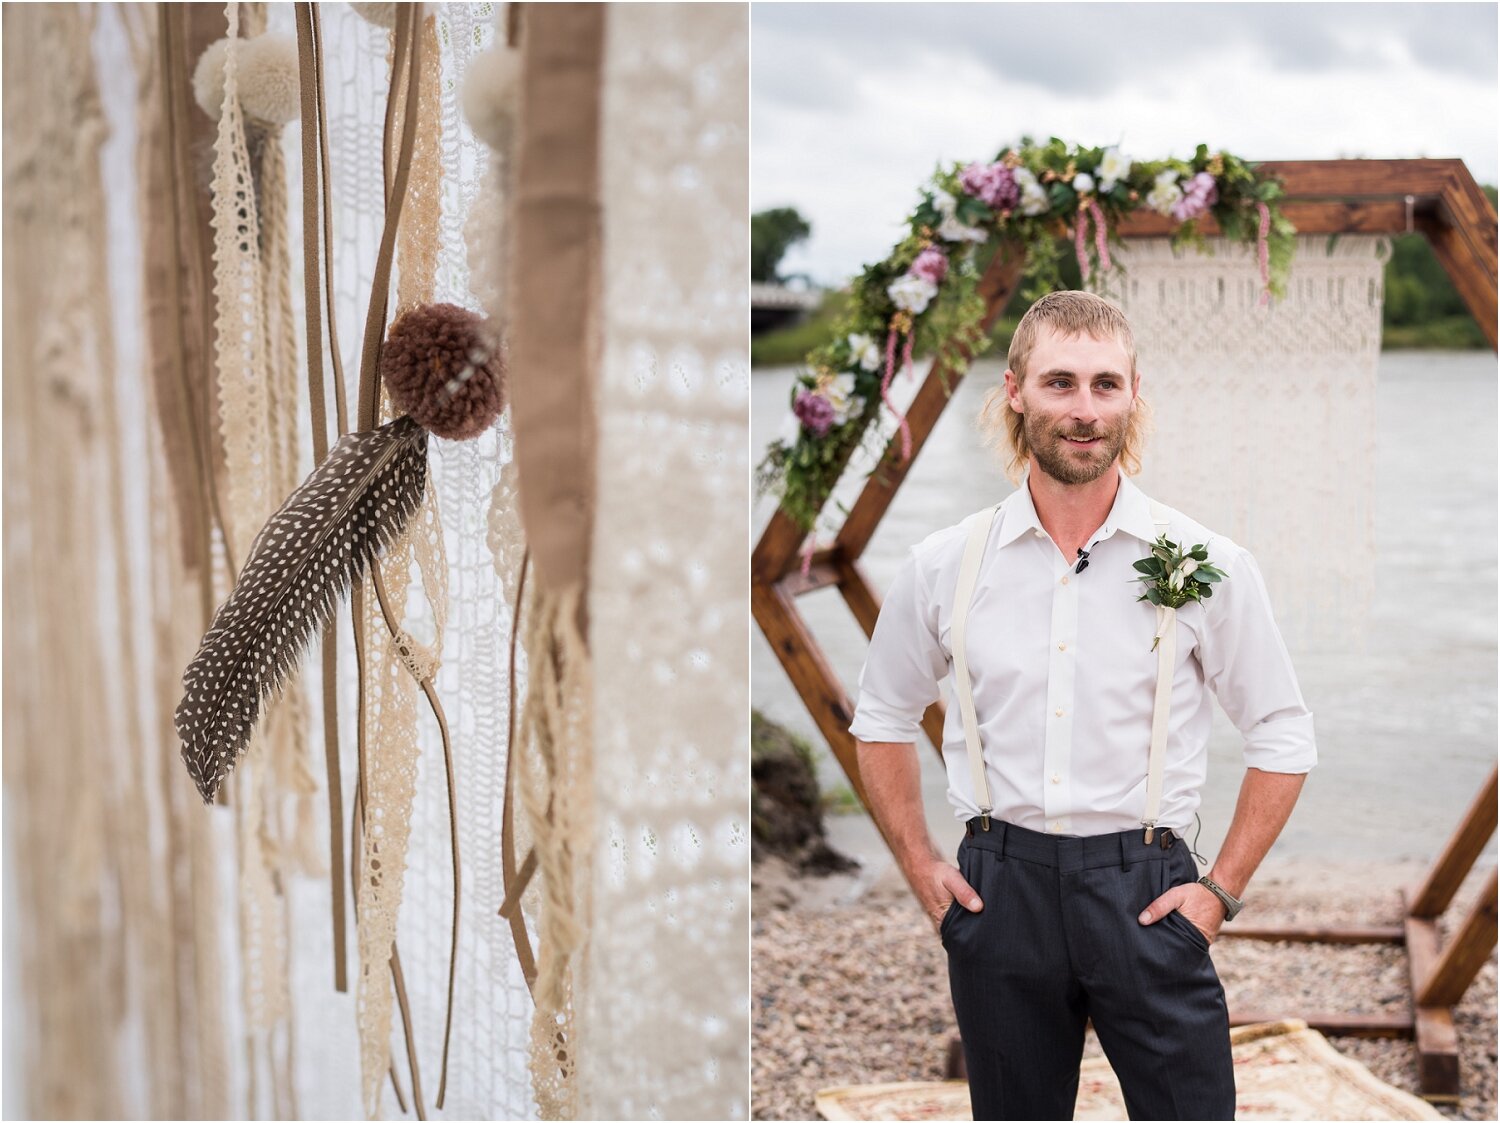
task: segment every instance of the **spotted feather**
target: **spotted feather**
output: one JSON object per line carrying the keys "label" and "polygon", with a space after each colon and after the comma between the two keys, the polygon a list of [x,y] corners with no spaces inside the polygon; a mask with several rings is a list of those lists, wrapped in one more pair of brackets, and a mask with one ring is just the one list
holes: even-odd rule
{"label": "spotted feather", "polygon": [[342,437],[312,474],[291,494],[258,535],[233,590],[219,610],[183,677],[184,695],[174,714],[184,761],[205,802],[211,802],[221,781],[235,766],[246,747],[266,698],[286,682],[312,637],[332,615],[338,601],[363,574],[373,556],[399,534],[421,502],[426,483],[426,432],[407,416],[379,428]]}

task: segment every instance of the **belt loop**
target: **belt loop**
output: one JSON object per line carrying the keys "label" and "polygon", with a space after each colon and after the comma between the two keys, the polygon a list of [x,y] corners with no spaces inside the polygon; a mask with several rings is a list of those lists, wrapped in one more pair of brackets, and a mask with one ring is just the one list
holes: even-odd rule
{"label": "belt loop", "polygon": [[1130,867],[1129,854],[1129,837],[1128,833],[1118,833],[1116,836],[1120,847],[1121,857],[1121,865],[1123,871],[1128,871]]}
{"label": "belt loop", "polygon": [[992,827],[998,834],[998,845],[996,852],[1000,861],[1004,861],[1006,840],[1008,829],[1008,824],[1002,820],[996,819],[992,821]]}

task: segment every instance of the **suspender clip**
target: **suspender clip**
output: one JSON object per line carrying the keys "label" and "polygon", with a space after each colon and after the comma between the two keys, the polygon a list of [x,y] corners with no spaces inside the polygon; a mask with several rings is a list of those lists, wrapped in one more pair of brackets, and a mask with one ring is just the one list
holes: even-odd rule
{"label": "suspender clip", "polygon": [[990,816],[989,809],[982,809],[980,818],[981,822],[981,829],[987,833],[990,829]]}
{"label": "suspender clip", "polygon": [[1146,828],[1144,838],[1145,844],[1150,845],[1153,841],[1154,835],[1154,831],[1156,820],[1141,820]]}

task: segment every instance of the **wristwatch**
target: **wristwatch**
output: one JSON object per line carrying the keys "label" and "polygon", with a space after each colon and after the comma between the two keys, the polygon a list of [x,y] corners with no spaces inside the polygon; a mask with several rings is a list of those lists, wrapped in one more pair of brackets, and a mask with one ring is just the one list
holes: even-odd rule
{"label": "wristwatch", "polygon": [[1243,902],[1233,896],[1206,875],[1199,878],[1197,882],[1212,892],[1224,904],[1226,911],[1225,922],[1233,920],[1243,906]]}

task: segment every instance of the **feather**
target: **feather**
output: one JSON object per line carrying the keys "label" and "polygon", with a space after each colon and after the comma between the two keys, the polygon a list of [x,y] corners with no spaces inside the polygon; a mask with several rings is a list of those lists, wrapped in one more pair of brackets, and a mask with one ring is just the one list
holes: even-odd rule
{"label": "feather", "polygon": [[265,699],[286,682],[312,637],[330,619],[341,596],[361,577],[376,553],[398,536],[420,504],[426,484],[426,431],[406,416],[377,429],[342,436],[310,476],[292,493],[257,536],[234,589],[219,610],[183,677],[184,695],[174,715],[184,761],[205,802],[212,802],[218,786],[245,750]]}

